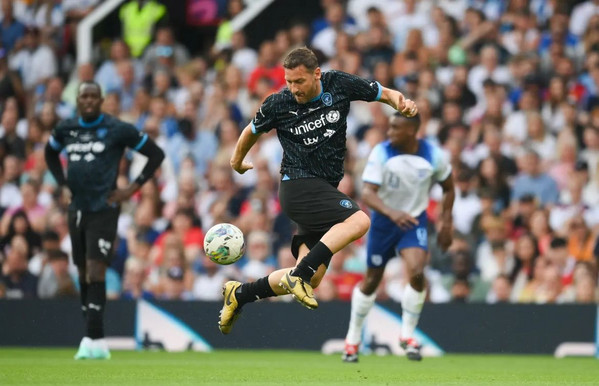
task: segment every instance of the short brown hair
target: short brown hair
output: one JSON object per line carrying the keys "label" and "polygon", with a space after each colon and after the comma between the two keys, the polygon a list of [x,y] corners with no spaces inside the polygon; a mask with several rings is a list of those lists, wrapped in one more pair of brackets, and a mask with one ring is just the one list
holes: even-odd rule
{"label": "short brown hair", "polygon": [[289,69],[293,69],[303,64],[308,70],[313,71],[318,67],[318,60],[314,52],[306,47],[301,47],[293,50],[287,55],[283,62],[283,67]]}

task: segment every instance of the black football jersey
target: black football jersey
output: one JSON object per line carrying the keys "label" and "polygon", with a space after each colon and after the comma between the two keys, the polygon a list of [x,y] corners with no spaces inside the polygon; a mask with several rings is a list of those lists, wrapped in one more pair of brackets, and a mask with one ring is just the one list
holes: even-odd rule
{"label": "black football jersey", "polygon": [[95,122],[87,123],[80,118],[70,119],[60,122],[52,132],[49,143],[56,151],[65,150],[67,158],[67,184],[73,195],[70,210],[92,211],[92,212],[110,208],[106,201],[110,192],[115,189],[118,172],[119,164],[126,147],[136,150],[140,149],[148,139],[147,134],[139,131],[133,126],[108,115],[101,115]]}
{"label": "black football jersey", "polygon": [[253,132],[258,134],[275,128],[284,152],[281,167],[282,180],[315,177],[321,177],[336,186],[344,175],[344,162],[346,151],[346,121],[350,106],[350,102],[355,100],[374,101],[380,98],[383,88],[377,81],[371,81],[340,71],[328,71],[321,74],[321,94],[304,104],[297,103],[290,91],[286,89],[267,97],[251,123]]}

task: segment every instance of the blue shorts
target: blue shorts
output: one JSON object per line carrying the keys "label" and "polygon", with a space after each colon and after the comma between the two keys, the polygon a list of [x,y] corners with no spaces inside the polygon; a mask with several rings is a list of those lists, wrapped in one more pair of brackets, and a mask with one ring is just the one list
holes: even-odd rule
{"label": "blue shorts", "polygon": [[417,217],[419,224],[411,229],[403,230],[387,217],[373,210],[371,218],[371,224],[367,246],[367,266],[370,268],[380,268],[385,267],[387,263],[392,257],[396,256],[396,252],[406,248],[416,247],[428,251],[428,243],[427,220],[426,211]]}

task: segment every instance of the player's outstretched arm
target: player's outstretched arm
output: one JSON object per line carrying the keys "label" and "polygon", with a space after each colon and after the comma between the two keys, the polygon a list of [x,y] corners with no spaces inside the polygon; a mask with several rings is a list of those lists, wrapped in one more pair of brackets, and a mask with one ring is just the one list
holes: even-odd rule
{"label": "player's outstretched arm", "polygon": [[398,111],[403,115],[407,117],[413,117],[418,113],[418,109],[415,103],[411,99],[406,99],[404,95],[400,92],[389,88],[384,87],[380,97],[379,101],[385,103],[389,105]]}
{"label": "player's outstretched arm", "polygon": [[244,173],[248,170],[253,169],[253,164],[250,162],[244,160],[246,156],[249,151],[257,141],[260,135],[261,134],[254,134],[252,131],[252,127],[251,123],[245,127],[240,136],[238,140],[231,158],[230,164],[233,169],[240,174]]}
{"label": "player's outstretched arm", "polygon": [[443,194],[441,206],[441,227],[439,231],[437,242],[442,250],[446,251],[452,243],[453,225],[452,211],[455,198],[455,189],[452,174],[450,174],[448,178],[442,182],[440,184],[443,190]]}
{"label": "player's outstretched arm", "polygon": [[108,204],[117,204],[127,200],[149,179],[152,177],[165,158],[165,155],[161,148],[152,140],[148,138],[140,149],[136,149],[139,153],[147,157],[147,161],[139,176],[125,189],[117,189],[111,192],[108,198]]}

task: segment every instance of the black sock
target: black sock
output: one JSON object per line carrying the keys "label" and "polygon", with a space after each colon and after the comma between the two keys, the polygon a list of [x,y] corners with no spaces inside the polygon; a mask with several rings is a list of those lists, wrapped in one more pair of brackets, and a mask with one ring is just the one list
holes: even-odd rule
{"label": "black sock", "polygon": [[92,339],[99,339],[104,337],[103,318],[106,301],[106,290],[105,288],[106,284],[103,280],[102,282],[92,282],[88,284],[87,309],[87,336]]}
{"label": "black sock", "polygon": [[300,262],[290,275],[294,276],[298,276],[308,283],[316,272],[321,263],[328,267],[333,254],[329,248],[326,245],[319,241]]}
{"label": "black sock", "polygon": [[268,276],[255,280],[255,282],[242,284],[235,292],[235,296],[240,306],[240,307],[247,303],[253,302],[257,300],[269,297],[274,297],[276,295],[270,286],[268,280]]}
{"label": "black sock", "polygon": [[88,319],[87,318],[87,299],[88,287],[88,283],[86,282],[84,276],[83,278],[79,277],[80,294],[81,308],[84,320]]}

